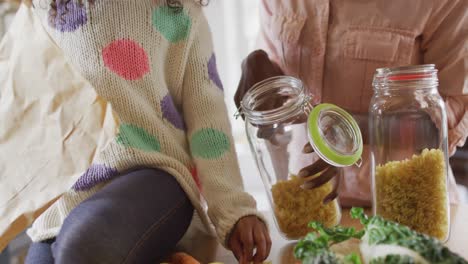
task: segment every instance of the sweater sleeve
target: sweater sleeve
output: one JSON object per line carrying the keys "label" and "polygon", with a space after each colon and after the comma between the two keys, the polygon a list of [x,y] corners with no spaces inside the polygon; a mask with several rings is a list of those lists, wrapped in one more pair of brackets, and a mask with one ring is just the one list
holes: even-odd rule
{"label": "sweater sleeve", "polygon": [[468,16],[466,11],[468,6],[467,1],[460,0],[440,1],[439,5],[434,11],[427,24],[426,29],[423,35],[424,63],[434,63],[439,70],[439,92],[443,97],[446,105],[449,133],[448,132],[449,151],[452,155],[455,151],[457,146],[463,146],[468,134],[468,47]]}
{"label": "sweater sleeve", "polygon": [[195,164],[203,195],[208,205],[208,215],[214,225],[221,243],[225,246],[231,230],[240,218],[251,215],[256,215],[263,219],[256,209],[256,201],[244,191],[231,130],[230,124],[224,99],[223,87],[216,68],[216,58],[213,52],[211,33],[205,17],[201,13],[192,23],[192,42],[190,46],[182,89],[183,112],[187,128],[187,135],[194,164]]}

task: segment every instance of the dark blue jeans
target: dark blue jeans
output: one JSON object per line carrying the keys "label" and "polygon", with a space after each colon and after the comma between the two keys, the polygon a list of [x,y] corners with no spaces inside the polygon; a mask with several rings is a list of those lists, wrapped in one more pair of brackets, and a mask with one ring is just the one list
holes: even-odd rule
{"label": "dark blue jeans", "polygon": [[102,264],[135,263],[142,264],[149,263],[153,264],[158,263],[171,251],[185,233],[191,221],[194,209],[189,199],[174,177],[164,171],[149,169],[143,169],[123,175],[115,179],[94,195],[77,206],[64,221],[62,228],[56,239],[33,244],[30,248],[25,263],[30,264],[48,264],[52,263],[79,264]]}
{"label": "dark blue jeans", "polygon": [[10,257],[9,252],[7,247],[3,252],[0,252],[0,264],[9,264],[10,262]]}

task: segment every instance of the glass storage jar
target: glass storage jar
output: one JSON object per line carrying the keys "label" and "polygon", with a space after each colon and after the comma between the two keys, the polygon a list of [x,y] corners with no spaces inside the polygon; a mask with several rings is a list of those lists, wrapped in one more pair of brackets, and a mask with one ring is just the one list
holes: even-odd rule
{"label": "glass storage jar", "polygon": [[[314,107],[310,105],[311,98],[306,92],[301,81],[292,77],[281,76],[271,78],[258,83],[246,93],[241,103],[241,111],[245,117],[246,130],[251,148],[258,167],[274,214],[277,227],[285,238],[292,240],[298,239],[306,235],[310,230],[307,225],[311,220],[319,221],[330,227],[338,224],[341,216],[340,206],[336,198],[324,205],[323,200],[334,188],[333,180],[315,189],[307,190],[300,187],[306,180],[297,176],[301,169],[312,164],[320,158],[328,163],[337,167],[351,166],[358,161],[362,152],[362,140],[359,128],[353,118],[345,111],[331,104],[322,104]],[[303,148],[307,143],[311,143],[314,153],[307,154],[303,153]],[[311,175],[307,180],[317,176]]]}
{"label": "glass storage jar", "polygon": [[438,92],[438,84],[437,71],[433,65],[420,65],[395,68],[385,68],[377,69],[373,82],[374,92],[369,111],[369,127],[371,150],[371,167],[373,191],[373,207],[374,213],[388,219],[396,221],[418,231],[442,240],[448,239],[449,231],[449,201],[447,187],[448,165],[447,120],[444,102]]}

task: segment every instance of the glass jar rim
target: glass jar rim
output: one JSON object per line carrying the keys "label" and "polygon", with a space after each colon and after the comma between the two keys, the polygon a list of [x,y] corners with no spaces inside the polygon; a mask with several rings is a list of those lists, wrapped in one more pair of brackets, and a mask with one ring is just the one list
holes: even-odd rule
{"label": "glass jar rim", "polygon": [[[307,95],[301,80],[290,76],[274,76],[276,77],[271,77],[255,84],[244,96],[241,102],[240,110],[245,116],[250,121],[255,124],[264,125],[277,123],[288,119],[304,111],[304,107],[309,103],[311,97]],[[297,100],[292,100],[276,108],[265,110],[257,110],[258,102],[267,97],[277,95],[279,94],[280,89],[282,89],[283,95],[297,98]]]}
{"label": "glass jar rim", "polygon": [[413,65],[389,68],[377,68],[374,76],[373,83],[374,90],[378,91],[381,90],[399,90],[412,88],[413,89],[428,89],[437,88],[438,84],[437,70],[434,64],[424,64],[422,65]]}

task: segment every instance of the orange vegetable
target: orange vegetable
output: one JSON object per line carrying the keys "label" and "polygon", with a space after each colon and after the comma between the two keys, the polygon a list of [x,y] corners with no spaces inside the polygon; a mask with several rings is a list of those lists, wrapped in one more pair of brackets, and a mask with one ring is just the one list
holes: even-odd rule
{"label": "orange vegetable", "polygon": [[187,254],[182,252],[177,252],[179,253],[174,253],[170,258],[170,263],[173,264],[201,264],[196,259],[191,256]]}

